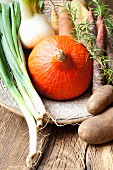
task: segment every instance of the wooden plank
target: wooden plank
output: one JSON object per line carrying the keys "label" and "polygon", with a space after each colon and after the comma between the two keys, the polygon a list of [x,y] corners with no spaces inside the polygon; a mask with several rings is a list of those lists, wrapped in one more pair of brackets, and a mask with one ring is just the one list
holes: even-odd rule
{"label": "wooden plank", "polygon": [[[69,125],[62,127],[58,127],[55,125],[49,125],[42,130],[38,138],[38,143],[37,150],[39,150],[41,141],[42,143],[42,147],[41,149],[43,157],[39,157],[39,153],[37,159],[35,169],[40,170],[77,170],[112,170],[113,164],[113,141],[107,143],[102,145],[89,145],[81,140],[78,136],[78,125],[74,126]],[[25,163],[26,157],[28,153],[28,145],[29,147],[28,138],[28,129],[24,118],[18,116],[13,113],[8,111],[1,107],[0,110],[0,170],[28,170]],[[42,136],[47,135],[44,139],[42,142]]]}
{"label": "wooden plank", "polygon": [[63,127],[58,127],[54,126],[54,130],[52,132],[50,139],[51,142],[49,144],[45,154],[44,153],[43,159],[38,169],[39,170],[65,170],[63,169],[70,170],[84,170],[85,168],[84,159],[85,161],[85,153],[87,146],[87,144],[79,139],[78,137],[77,130],[77,126],[68,126],[70,125]]}
{"label": "wooden plank", "polygon": [[112,170],[113,168],[113,141],[106,143],[102,145],[89,145],[87,151],[86,160],[86,164],[87,170],[93,170],[91,169],[97,170],[95,169],[100,170]]}
{"label": "wooden plank", "polygon": [[82,141],[78,136],[77,131],[77,127],[68,126],[66,127],[60,128],[54,127],[54,131],[53,131],[50,139],[51,143],[50,143],[46,152],[44,155],[42,162],[41,162],[39,167],[38,170],[71,170],[112,170],[113,168],[113,141],[107,143],[102,145],[90,145]]}

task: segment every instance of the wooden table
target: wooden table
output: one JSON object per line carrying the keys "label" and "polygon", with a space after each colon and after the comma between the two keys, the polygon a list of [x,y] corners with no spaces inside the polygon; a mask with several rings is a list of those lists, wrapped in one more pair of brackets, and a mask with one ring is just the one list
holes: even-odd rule
{"label": "wooden table", "polygon": [[[78,137],[77,131],[79,125],[74,125],[76,126],[69,125],[62,127],[57,127],[56,125],[52,125],[48,124],[42,131],[41,129],[38,139],[39,143],[38,150],[42,151],[42,155],[37,163],[37,170],[113,170],[113,141],[102,145],[90,145],[84,142]],[[28,141],[28,129],[24,118],[18,116],[11,112],[10,112],[2,107],[0,107],[0,170],[28,170],[25,163],[26,157],[28,153],[29,142]],[[39,148],[42,143],[41,149]]]}

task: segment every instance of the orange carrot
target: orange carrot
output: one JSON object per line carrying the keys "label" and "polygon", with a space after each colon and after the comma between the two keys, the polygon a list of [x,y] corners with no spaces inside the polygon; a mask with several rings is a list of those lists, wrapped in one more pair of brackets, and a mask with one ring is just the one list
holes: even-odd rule
{"label": "orange carrot", "polygon": [[59,30],[58,17],[57,11],[56,11],[54,3],[53,4],[52,0],[50,0],[52,4],[51,15],[51,24],[54,30],[56,35],[60,34],[59,33]]}
{"label": "orange carrot", "polygon": [[70,34],[73,28],[74,28],[74,24],[72,23],[71,16],[69,15],[67,10],[64,4],[64,0],[62,0],[61,5],[58,10],[59,22],[59,35],[65,35],[69,36],[72,34]]}

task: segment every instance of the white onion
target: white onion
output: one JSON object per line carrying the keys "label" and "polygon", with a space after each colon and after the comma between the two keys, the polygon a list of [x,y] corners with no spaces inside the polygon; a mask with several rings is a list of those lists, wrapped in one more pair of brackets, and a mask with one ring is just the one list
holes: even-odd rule
{"label": "white onion", "polygon": [[25,2],[27,1],[20,0],[20,4],[21,14],[22,17],[20,26],[19,31],[19,37],[22,43],[25,48],[34,48],[39,42],[48,37],[51,36],[55,35],[55,32],[51,24],[47,19],[45,15],[41,13],[37,13],[32,6],[32,4],[29,4]]}

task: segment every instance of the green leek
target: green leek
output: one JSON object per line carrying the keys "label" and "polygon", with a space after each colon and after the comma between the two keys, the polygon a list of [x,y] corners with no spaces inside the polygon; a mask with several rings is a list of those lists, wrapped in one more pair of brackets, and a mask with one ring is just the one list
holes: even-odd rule
{"label": "green leek", "polygon": [[[0,39],[0,77],[12,95],[19,106],[25,118],[28,125],[30,138],[29,153],[28,157],[27,158],[27,164],[29,167],[32,166],[33,160],[31,160],[35,157],[36,153],[37,139],[37,126],[42,126],[43,121],[43,117],[46,112],[45,108],[39,96],[33,86],[30,80],[29,76],[27,72],[24,53],[19,39],[18,36],[19,25],[20,17],[20,10],[18,2],[14,1],[16,2],[11,2],[11,3],[6,5],[6,4],[1,3],[0,19],[0,23],[2,23],[2,25],[0,25],[0,30],[1,34]],[[13,79],[11,74],[9,70],[10,67],[15,80],[13,83]]]}

